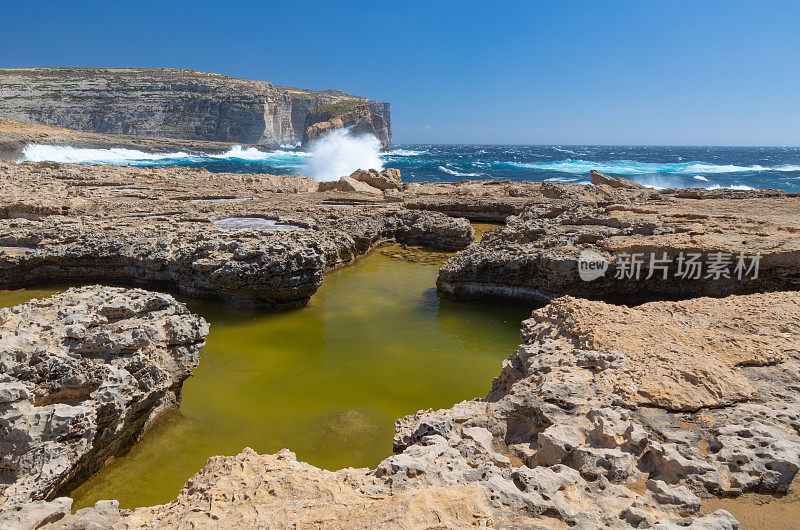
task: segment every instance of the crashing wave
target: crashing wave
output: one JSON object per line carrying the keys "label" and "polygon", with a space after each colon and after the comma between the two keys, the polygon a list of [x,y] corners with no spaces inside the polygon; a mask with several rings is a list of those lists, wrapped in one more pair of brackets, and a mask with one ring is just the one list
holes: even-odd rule
{"label": "crashing wave", "polygon": [[438,169],[446,173],[454,176],[467,177],[471,177],[482,176],[484,173],[471,173],[461,172],[439,165]]}
{"label": "crashing wave", "polygon": [[50,161],[66,163],[91,163],[144,166],[182,164],[224,160],[258,162],[267,163],[281,167],[297,169],[310,154],[305,153],[280,150],[262,151],[254,147],[244,148],[237,144],[226,152],[218,154],[191,154],[183,152],[157,153],[149,153],[137,150],[121,148],[100,149],[36,144],[31,144],[24,147],[22,159],[26,161]]}
{"label": "crashing wave", "polygon": [[373,169],[382,170],[384,166],[380,155],[381,143],[374,135],[351,135],[349,129],[335,129],[313,142],[309,147],[310,151],[307,159],[301,169],[302,173],[311,177],[318,181],[326,181],[335,180],[343,176],[349,175],[357,169]]}
{"label": "crashing wave", "polygon": [[710,174],[723,173],[775,171],[782,172],[800,171],[800,166],[786,165],[771,167],[765,167],[760,165],[742,166],[729,164],[725,165],[718,165],[700,162],[666,163],[637,162],[628,160],[601,162],[567,159],[562,161],[546,162],[502,162],[498,164],[519,168],[555,171],[570,173],[587,173],[592,170],[619,175],[664,174],[694,175],[700,173]]}

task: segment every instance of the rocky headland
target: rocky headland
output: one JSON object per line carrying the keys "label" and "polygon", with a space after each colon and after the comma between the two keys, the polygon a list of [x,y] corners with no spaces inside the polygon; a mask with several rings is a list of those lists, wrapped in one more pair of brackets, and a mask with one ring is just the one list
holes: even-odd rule
{"label": "rocky headland", "polygon": [[306,129],[326,120],[312,119],[307,122],[308,115],[337,117],[340,113],[330,111],[354,104],[361,112],[345,119],[346,125],[358,130],[375,134],[385,147],[391,143],[390,104],[350,95],[335,89],[319,91],[274,85],[268,82],[233,78],[218,74],[176,69],[118,68],[66,68],[26,68],[0,69],[0,116],[29,123],[62,127],[85,132],[270,146],[298,143],[311,136]]}
{"label": "rocky headland", "polygon": [[[596,173],[591,186],[536,182],[466,181],[455,183],[404,183],[396,171],[358,171],[335,182],[319,184],[303,176],[220,174],[180,167],[144,168],[68,164],[0,162],[1,284],[8,287],[56,281],[165,287],[189,294],[272,308],[303,305],[329,271],[388,241],[458,251],[441,269],[438,288],[445,296],[519,298],[542,304],[522,327],[520,347],[502,364],[487,396],[437,411],[420,411],[397,421],[394,452],[373,469],[322,470],[296,460],[290,451],[261,456],[246,448],[239,455],[213,457],[185,486],[173,503],[124,511],[111,500],[66,516],[70,503],[43,479],[1,508],[0,526],[70,528],[314,526],[447,527],[524,526],[534,528],[739,528],[735,518],[724,509],[702,514],[703,499],[752,493],[778,495],[788,492],[800,466],[800,383],[797,197],[777,190],[653,190]],[[679,253],[761,255],[759,276],[737,279],[732,262],[718,278],[683,279],[674,267],[650,278],[616,277],[623,255],[653,251],[677,260]],[[67,337],[70,315],[66,310],[45,323],[33,315],[6,321],[19,335]],[[156,329],[135,344],[157,349],[169,342],[160,310],[131,312]],[[582,281],[577,265],[584,249],[602,257],[609,267],[604,277]],[[11,374],[35,395],[37,370],[3,369],[4,378]],[[506,223],[476,242],[467,219]],[[86,334],[60,340],[59,349],[93,343],[85,323]],[[2,353],[7,367],[38,365],[21,354]],[[128,327],[105,329],[108,344],[124,343]],[[70,305],[57,297],[18,308],[24,315],[44,303],[53,308]],[[166,300],[163,295],[119,289],[114,296]],[[203,325],[195,320],[192,344],[201,345]],[[163,367],[163,354],[140,362]],[[112,354],[101,357],[100,366],[115,366]],[[10,404],[29,398],[11,392]],[[66,293],[101,296],[90,289]],[[180,377],[167,380],[172,390]]]}

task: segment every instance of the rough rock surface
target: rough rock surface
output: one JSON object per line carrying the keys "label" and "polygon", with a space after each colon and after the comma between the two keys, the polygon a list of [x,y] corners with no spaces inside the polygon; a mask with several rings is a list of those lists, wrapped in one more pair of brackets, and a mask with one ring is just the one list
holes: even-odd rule
{"label": "rough rock surface", "polygon": [[[212,458],[171,504],[126,511],[110,500],[50,523],[53,527],[254,526],[286,525],[462,527],[466,526],[736,528],[738,523],[724,510],[701,515],[700,497],[785,493],[800,467],[799,293],[783,292],[651,303],[629,308],[592,300],[640,294],[670,298],[795,289],[798,282],[797,196],[774,190],[655,190],[615,186],[609,180],[592,186],[494,181],[447,183],[403,183],[380,193],[334,189],[318,191],[317,184],[303,176],[221,175],[183,168],[129,168],[59,164],[0,164],[3,200],[0,204],[0,251],[9,266],[0,270],[9,282],[53,277],[84,278],[99,271],[126,282],[168,283],[187,292],[236,300],[258,299],[272,305],[303,303],[327,269],[341,265],[389,239],[447,249],[465,248],[474,232],[461,217],[508,222],[453,257],[440,273],[439,290],[453,296],[493,296],[547,299],[569,293],[583,298],[558,298],[524,322],[522,346],[506,361],[488,396],[438,411],[421,411],[396,422],[395,453],[373,469],[323,471],[295,461],[291,452],[259,456],[246,449],[238,456]],[[650,252],[761,252],[760,277],[750,282],[677,280],[670,268],[667,280],[614,280],[621,253]],[[47,503],[17,505],[0,513],[0,521],[55,521],[66,511],[63,498]],[[605,278],[583,283],[576,271],[579,254],[589,249],[610,263]],[[260,228],[224,228],[249,224]]]}
{"label": "rough rock surface", "polygon": [[[565,186],[551,188],[551,199],[526,206],[519,215],[508,218],[507,224],[455,256],[441,269],[437,286],[444,295],[457,298],[502,297],[545,302],[553,297],[569,295],[627,303],[651,299],[672,299],[699,296],[718,296],[800,288],[800,238],[795,227],[800,223],[800,197],[776,190],[735,191],[731,190],[636,190],[607,188],[601,185],[581,190]],[[607,263],[605,275],[591,281],[582,280],[578,269],[581,253],[590,251],[592,258]],[[687,260],[693,254],[698,254],[702,269],[699,276],[681,265],[681,256]],[[747,272],[755,255],[760,255],[757,276]],[[712,274],[708,265],[716,260],[722,265],[720,274]],[[667,268],[651,267],[651,256],[658,264],[668,264]],[[639,274],[633,274],[632,260],[639,262]],[[745,268],[738,275],[739,255]]]}
{"label": "rough rock surface", "polygon": [[379,171],[374,169],[366,170],[359,169],[349,176],[356,180],[364,182],[383,191],[389,189],[398,189],[401,185],[401,175],[399,170],[390,168]]}
{"label": "rough rock surface", "polygon": [[17,68],[0,70],[0,116],[31,123],[64,127],[87,132],[266,145],[293,144],[302,141],[306,128],[306,116],[317,107],[345,102],[357,102],[382,123],[386,139],[391,140],[390,105],[346,94],[338,90],[317,91],[272,85],[268,82],[233,78],[218,74],[175,69],[115,68]]}
{"label": "rough rock surface", "polygon": [[365,193],[375,195],[380,195],[387,190],[397,190],[401,185],[401,176],[399,170],[390,168],[380,171],[375,169],[365,170],[357,170],[348,176],[343,176],[334,181],[327,181],[319,182],[317,190],[321,192],[330,191],[335,191]]}
{"label": "rough rock surface", "polygon": [[13,509],[15,503],[52,498],[66,492],[102,467],[106,461],[130,447],[153,419],[162,413],[179,405],[182,382],[191,375],[199,360],[199,351],[209,330],[208,324],[170,296],[141,290],[93,286],[70,289],[47,298],[0,310],[0,481],[1,519],[11,513],[47,513],[43,505],[29,505],[23,509]]}
{"label": "rough rock surface", "polygon": [[[655,302],[632,308],[564,297],[537,311],[523,326],[523,343],[505,364],[487,399],[459,404],[448,410],[421,412],[398,421],[395,444],[402,457],[432,437],[481,440],[476,445],[491,448],[495,455],[482,457],[539,472],[569,467],[587,481],[637,482],[647,479],[646,488],[658,503],[679,506],[686,514],[695,513],[701,496],[739,494],[743,492],[786,493],[800,466],[800,395],[796,392],[800,381],[800,342],[800,293],[791,292],[672,302]],[[632,524],[640,517],[652,525],[653,517],[632,504],[619,513],[621,518]],[[472,433],[484,428],[482,439]]]}
{"label": "rough rock surface", "polygon": [[[4,192],[0,205],[0,287],[8,288],[50,281],[105,281],[155,287],[165,286],[191,295],[217,298],[230,303],[276,307],[302,306],[321,284],[323,271],[351,262],[375,246],[391,241],[448,250],[464,248],[472,241],[473,231],[468,222],[438,213],[410,210],[385,199],[379,190],[359,181],[352,181],[375,192],[357,194],[360,201],[367,194],[374,203],[326,203],[340,194],[316,192],[317,183],[304,176],[215,174],[186,168],[129,168],[72,164],[0,162],[0,187]],[[231,219],[242,222],[237,229],[226,230],[219,227]]]}
{"label": "rough rock surface", "polygon": [[612,177],[599,172],[595,170],[590,170],[590,182],[595,185],[607,185],[613,188],[640,189],[644,189],[647,187],[631,180],[618,177]]}
{"label": "rough rock surface", "polygon": [[[800,293],[771,293],[724,298],[651,303],[631,308],[565,297],[536,312],[523,324],[523,345],[506,361],[487,398],[459,403],[449,409],[421,411],[396,422],[395,453],[373,469],[320,470],[295,460],[289,451],[260,456],[247,449],[236,457],[215,457],[185,485],[175,502],[126,512],[105,502],[55,522],[53,528],[77,528],[102,518],[106,527],[135,528],[162,525],[184,527],[214,525],[246,527],[263,525],[417,527],[522,526],[537,528],[673,528],[738,529],[738,522],[723,509],[701,517],[701,497],[747,492],[784,493],[800,468],[800,395],[800,355],[796,338],[800,330]],[[671,384],[676,380],[685,386],[682,394]],[[640,347],[647,336],[649,349]]]}

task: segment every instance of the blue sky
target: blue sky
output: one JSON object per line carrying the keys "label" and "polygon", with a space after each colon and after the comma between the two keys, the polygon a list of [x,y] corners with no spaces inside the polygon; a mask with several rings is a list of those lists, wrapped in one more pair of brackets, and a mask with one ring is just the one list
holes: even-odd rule
{"label": "blue sky", "polygon": [[398,2],[391,6],[372,2],[111,2],[30,2],[6,2],[0,42],[0,66],[128,66],[189,68],[316,89],[335,88],[392,103],[395,142],[581,144],[800,145],[800,2],[648,2],[585,1],[497,2]]}

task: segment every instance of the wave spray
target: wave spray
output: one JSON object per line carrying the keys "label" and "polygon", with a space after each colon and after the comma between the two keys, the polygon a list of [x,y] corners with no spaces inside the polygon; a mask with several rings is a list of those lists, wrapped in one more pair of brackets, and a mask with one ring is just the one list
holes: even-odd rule
{"label": "wave spray", "polygon": [[354,171],[358,169],[383,169],[383,162],[380,156],[380,142],[374,135],[351,135],[347,129],[336,129],[313,142],[309,147],[310,156],[303,165],[300,172],[319,181],[325,181],[336,180],[342,176],[350,175]]}

